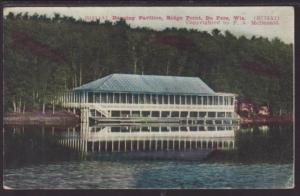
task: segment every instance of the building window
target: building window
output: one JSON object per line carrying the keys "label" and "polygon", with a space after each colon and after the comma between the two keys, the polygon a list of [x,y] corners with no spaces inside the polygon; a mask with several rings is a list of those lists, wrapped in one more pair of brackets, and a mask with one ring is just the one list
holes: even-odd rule
{"label": "building window", "polygon": [[162,117],[169,117],[170,116],[170,112],[168,111],[162,111],[162,115],[161,113]]}
{"label": "building window", "polygon": [[137,94],[133,94],[133,102],[134,104],[138,104],[138,95]]}
{"label": "building window", "polygon": [[218,105],[218,97],[216,96],[214,96],[214,105]]}
{"label": "building window", "polygon": [[187,111],[183,111],[180,113],[180,117],[187,117],[188,116],[188,112]]}
{"label": "building window", "polygon": [[145,104],[150,104],[151,103],[150,96],[149,94],[146,94]]}
{"label": "building window", "polygon": [[175,104],[180,104],[180,96],[179,95],[175,95]]}
{"label": "building window", "polygon": [[198,96],[198,102],[197,103],[198,105],[202,105],[202,96]]}
{"label": "building window", "polygon": [[190,117],[197,117],[197,112],[190,112]]}
{"label": "building window", "polygon": [[119,99],[120,97],[118,93],[115,93],[114,96],[114,103],[119,103]]}
{"label": "building window", "polygon": [[122,93],[121,96],[121,103],[126,103],[126,94]]}
{"label": "building window", "polygon": [[179,112],[171,112],[171,117],[179,117]]}
{"label": "building window", "polygon": [[127,103],[131,104],[132,102],[132,94],[127,94]]}
{"label": "building window", "polygon": [[152,117],[161,117],[159,115],[159,111],[152,111]]}
{"label": "building window", "polygon": [[184,105],[186,104],[186,101],[185,96],[181,96],[181,104]]}
{"label": "building window", "polygon": [[96,103],[100,103],[100,93],[95,93],[95,101]]}
{"label": "building window", "polygon": [[138,111],[132,111],[132,117],[140,117],[140,112]]}
{"label": "building window", "polygon": [[190,105],[191,103],[191,96],[189,94],[187,97],[187,104]]}
{"label": "building window", "polygon": [[108,103],[113,103],[113,94],[112,93],[108,93]]}
{"label": "building window", "polygon": [[168,104],[168,95],[163,95],[163,99],[165,100],[163,100],[164,104]]}
{"label": "building window", "polygon": [[206,112],[199,112],[199,117],[206,117]]}
{"label": "building window", "polygon": [[196,103],[196,96],[192,96],[192,104],[195,105]]}
{"label": "building window", "polygon": [[170,104],[174,104],[174,95],[170,95]]}
{"label": "building window", "polygon": [[203,96],[203,105],[207,105],[207,96]]}
{"label": "building window", "polygon": [[219,104],[222,105],[223,105],[223,97],[221,95],[219,98]]}
{"label": "building window", "polygon": [[158,95],[158,104],[162,104],[163,102],[163,96],[162,95]]}
{"label": "building window", "polygon": [[[174,132],[178,132],[179,131],[179,127],[171,127],[171,129],[172,133],[174,130]],[[175,141],[174,140],[174,142],[175,142]]]}
{"label": "building window", "polygon": [[232,113],[230,112],[226,112],[226,117],[232,117]]}
{"label": "building window", "polygon": [[[107,103],[107,94],[105,93],[101,93],[101,102],[103,103]],[[90,97],[90,96],[89,95],[89,97]]]}
{"label": "building window", "polygon": [[[88,102],[91,103],[93,102],[93,94],[90,92],[88,92]],[[75,96],[74,93],[73,95]],[[74,96],[73,98],[75,98]]]}
{"label": "building window", "polygon": [[208,112],[208,117],[212,117],[210,118],[216,117],[216,112]]}
{"label": "building window", "polygon": [[142,117],[150,117],[150,112],[148,111],[142,111]]}
{"label": "building window", "polygon": [[208,99],[208,105],[212,105],[212,96],[209,96]]}
{"label": "building window", "polygon": [[157,104],[157,95],[152,95],[152,104]]}
{"label": "building window", "polygon": [[142,94],[137,95],[139,96],[139,102],[140,104],[144,104],[145,102],[145,96],[146,95]]}
{"label": "building window", "polygon": [[121,115],[120,116],[120,111],[112,111],[111,116],[114,117],[120,117]]}
{"label": "building window", "polygon": [[130,111],[121,111],[121,117],[130,117]]}
{"label": "building window", "polygon": [[187,127],[180,127],[180,131],[187,131]]}
{"label": "building window", "polygon": [[217,117],[225,117],[225,112],[218,112]]}

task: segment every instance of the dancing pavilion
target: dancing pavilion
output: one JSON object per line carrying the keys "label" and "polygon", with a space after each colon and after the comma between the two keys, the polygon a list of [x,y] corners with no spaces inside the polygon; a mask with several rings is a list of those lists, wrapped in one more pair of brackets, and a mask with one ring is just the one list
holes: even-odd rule
{"label": "dancing pavilion", "polygon": [[62,98],[63,107],[76,111],[80,111],[83,120],[93,119],[102,122],[190,122],[214,124],[232,123],[239,121],[235,109],[236,95],[231,93],[217,93],[209,87],[198,77],[166,76],[152,75],[114,74],[107,76],[83,85],[66,92]]}

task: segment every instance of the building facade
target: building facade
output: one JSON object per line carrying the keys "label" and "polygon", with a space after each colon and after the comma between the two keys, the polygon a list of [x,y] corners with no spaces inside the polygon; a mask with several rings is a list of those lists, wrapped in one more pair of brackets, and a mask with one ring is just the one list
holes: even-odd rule
{"label": "building facade", "polygon": [[63,106],[72,110],[80,109],[82,115],[86,118],[92,118],[99,121],[113,121],[117,122],[122,121],[150,121],[173,122],[190,120],[194,122],[197,121],[205,123],[221,124],[234,122],[239,119],[235,111],[235,95],[230,93],[218,93],[214,91],[203,82],[200,78],[194,77],[161,76],[153,75],[114,74],[113,74],[103,78],[90,82],[65,93],[62,99]]}

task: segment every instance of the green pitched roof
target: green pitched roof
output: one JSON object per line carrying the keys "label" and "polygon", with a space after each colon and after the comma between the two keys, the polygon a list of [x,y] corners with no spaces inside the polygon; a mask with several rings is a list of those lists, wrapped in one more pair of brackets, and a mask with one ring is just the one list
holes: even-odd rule
{"label": "green pitched roof", "polygon": [[73,90],[77,91],[110,92],[121,92],[144,93],[171,94],[214,94],[215,92],[203,82],[200,78],[196,77],[167,76],[151,75],[145,75],[123,74],[112,74],[94,81],[88,83],[73,89]]}

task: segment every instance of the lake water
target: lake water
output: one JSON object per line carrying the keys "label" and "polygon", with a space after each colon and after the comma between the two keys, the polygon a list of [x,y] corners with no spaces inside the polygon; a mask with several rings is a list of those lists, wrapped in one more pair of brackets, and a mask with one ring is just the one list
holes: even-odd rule
{"label": "lake water", "polygon": [[114,189],[131,188],[189,188],[193,189],[202,188],[292,188],[294,184],[293,145],[293,128],[289,126],[277,126],[243,127],[233,130],[232,127],[214,128],[172,125],[131,125],[117,126],[97,125],[92,127],[84,123],[75,127],[41,127],[33,126],[5,127],[4,138],[4,185],[14,189],[87,189],[110,188]]}

